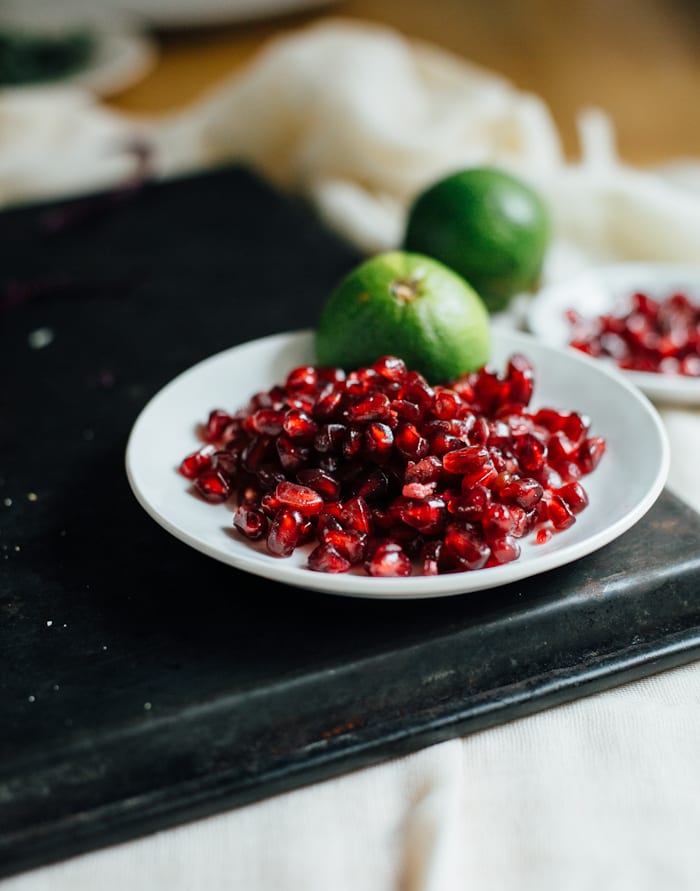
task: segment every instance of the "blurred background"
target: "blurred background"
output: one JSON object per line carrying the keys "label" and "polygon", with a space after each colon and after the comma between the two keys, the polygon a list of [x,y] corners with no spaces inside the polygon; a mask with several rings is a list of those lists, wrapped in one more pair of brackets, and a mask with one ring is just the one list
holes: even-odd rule
{"label": "blurred background", "polygon": [[339,2],[284,0],[141,0],[111,0],[113,6],[126,5],[139,9],[156,30],[162,58],[150,75],[112,101],[115,106],[129,112],[155,112],[179,107],[196,98],[202,91],[246,62],[269,37],[323,17],[340,16],[390,24],[407,36],[428,40],[508,77],[518,88],[538,94],[548,105],[559,128],[567,153],[577,152],[576,113],[585,106],[603,108],[615,123],[620,155],[630,163],[647,164],[678,156],[700,156],[700,5],[694,0],[521,0],[346,0]]}
{"label": "blurred background", "polygon": [[338,16],[387,24],[411,38],[430,41],[510,79],[520,89],[536,93],[546,102],[560,131],[566,153],[575,157],[577,150],[576,113],[591,105],[605,110],[614,123],[621,157],[630,163],[643,165],[685,156],[700,156],[700,5],[694,0],[505,0],[229,0],[94,0],[82,4],[65,0],[0,2],[0,26],[6,35],[17,15],[37,25],[69,14],[84,24],[99,17],[121,22],[121,43],[112,47],[112,60],[92,82],[111,107],[127,114],[154,115],[186,107],[222,79],[244,66],[270,37],[292,31],[317,20]]}

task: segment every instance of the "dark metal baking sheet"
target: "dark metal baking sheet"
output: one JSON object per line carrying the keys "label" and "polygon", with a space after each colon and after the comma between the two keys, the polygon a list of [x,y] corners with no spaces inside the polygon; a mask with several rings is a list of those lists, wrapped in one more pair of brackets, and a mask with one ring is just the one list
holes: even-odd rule
{"label": "dark metal baking sheet", "polygon": [[273,584],[209,560],[172,538],[142,512],[128,488],[122,463],[128,433],[141,408],[166,381],[201,358],[255,336],[313,325],[327,291],[358,258],[351,248],[320,227],[304,206],[280,196],[244,170],[232,169],[153,186],[118,200],[79,203],[57,217],[55,208],[37,207],[0,215],[0,874],[4,875],[277,793],[501,722],[696,658],[700,653],[700,519],[668,492],[625,536],[574,564],[508,587],[435,601],[389,603],[339,598]]}

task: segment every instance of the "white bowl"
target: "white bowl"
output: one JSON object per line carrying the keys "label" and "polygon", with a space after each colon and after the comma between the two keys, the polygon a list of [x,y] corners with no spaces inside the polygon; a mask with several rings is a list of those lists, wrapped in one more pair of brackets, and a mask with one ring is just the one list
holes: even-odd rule
{"label": "white bowl", "polygon": [[281,382],[291,368],[314,360],[312,331],[286,332],[239,345],[206,359],[178,376],[161,390],[141,412],[130,435],[126,457],[128,479],[139,503],[157,523],[190,547],[241,570],[293,586],[354,597],[406,599],[455,595],[511,583],[563,565],[593,552],[623,534],[649,510],[664,486],[670,465],[667,436],[655,409],[641,392],[578,351],[552,348],[525,334],[493,330],[492,363],[501,370],[514,351],[527,354],[536,369],[533,407],[546,406],[580,411],[592,418],[592,434],[604,436],[608,448],[597,469],[583,480],[591,502],[572,527],[555,535],[545,545],[522,539],[522,556],[512,563],[468,572],[403,578],[374,578],[359,570],[337,575],[313,572],[305,566],[309,548],[300,548],[286,560],[270,555],[262,544],[249,542],[232,533],[232,504],[211,505],[191,495],[191,484],[176,471],[182,457],[202,445],[196,434],[197,425],[213,407],[237,409],[255,392]]}
{"label": "white bowl", "polygon": [[[623,299],[638,291],[658,300],[666,298],[675,292],[682,292],[700,306],[700,265],[653,262],[630,262],[604,265],[588,269],[572,277],[546,286],[533,298],[527,313],[527,324],[530,331],[540,339],[552,345],[568,346],[572,329],[565,315],[567,309],[577,310],[583,317],[592,318],[615,309]],[[618,368],[613,359],[602,359],[597,360],[615,369],[654,401],[687,404],[700,404],[700,378],[671,374],[622,370]]]}

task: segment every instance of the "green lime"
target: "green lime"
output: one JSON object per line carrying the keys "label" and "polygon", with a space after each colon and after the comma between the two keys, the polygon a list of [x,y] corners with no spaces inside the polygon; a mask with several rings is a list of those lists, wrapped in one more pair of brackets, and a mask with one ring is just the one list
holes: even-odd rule
{"label": "green lime", "polygon": [[340,282],[325,303],[315,333],[316,354],[320,364],[351,369],[369,365],[382,356],[391,355],[403,358],[409,369],[419,371],[431,383],[445,383],[468,371],[476,370],[486,363],[490,355],[490,332],[488,311],[474,289],[455,272],[436,260],[416,253],[394,251],[376,255],[360,264]]}
{"label": "green lime", "polygon": [[528,184],[503,170],[491,167],[480,167],[459,171],[432,184],[417,196],[409,208],[403,248],[410,251],[418,251],[441,261],[462,275],[477,290],[491,312],[504,309],[516,294],[533,290],[538,284],[550,235],[549,215],[541,198]]}

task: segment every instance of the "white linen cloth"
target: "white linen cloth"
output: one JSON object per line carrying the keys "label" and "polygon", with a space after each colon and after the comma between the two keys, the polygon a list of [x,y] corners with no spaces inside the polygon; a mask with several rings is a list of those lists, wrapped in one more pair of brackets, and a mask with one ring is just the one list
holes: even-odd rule
{"label": "white linen cloth", "polygon": [[[648,891],[700,888],[700,757],[700,662],[399,759],[220,815],[24,874],[2,883],[6,891],[131,888],[362,891],[449,891],[463,889]],[[612,123],[596,110],[582,110],[580,160],[565,160],[555,126],[544,103],[497,76],[426,44],[410,42],[387,28],[333,19],[273,42],[243,71],[180,114],[146,122],[115,115],[84,94],[60,90],[0,91],[0,206],[101,187],[129,178],[134,160],[123,148],[135,139],[150,145],[157,175],[164,176],[236,160],[250,163],[281,187],[306,196],[328,222],[369,253],[398,244],[409,198],[432,179],[456,167],[489,162],[507,167],[537,185],[551,208],[556,229],[544,276],[550,281],[591,263],[620,259],[676,259],[700,264],[700,160],[682,159],[656,171],[633,169],[616,158]],[[700,488],[696,468],[700,421],[694,409],[660,406],[672,444],[670,487],[700,511]]]}

